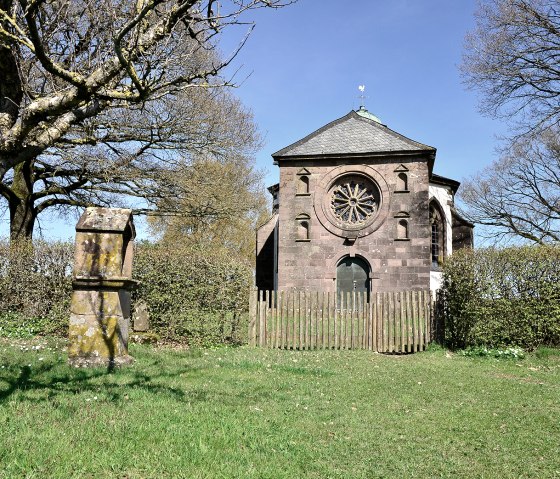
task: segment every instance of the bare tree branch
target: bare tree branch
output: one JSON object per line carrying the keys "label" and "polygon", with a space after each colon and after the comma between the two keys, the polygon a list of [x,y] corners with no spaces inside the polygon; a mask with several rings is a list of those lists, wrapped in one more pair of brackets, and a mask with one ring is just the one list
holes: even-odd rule
{"label": "bare tree branch", "polygon": [[[277,8],[293,2],[289,0],[136,0],[62,0],[54,2],[39,0],[0,0],[0,117],[0,196],[7,201],[14,234],[30,235],[37,214],[49,209],[88,204],[126,203],[126,198],[141,198],[148,208],[171,209],[169,198],[184,195],[186,182],[178,180],[196,163],[225,165],[228,161],[240,168],[248,168],[251,151],[259,141],[250,115],[228,97],[215,92],[217,88],[232,84],[222,73],[240,51],[248,37],[243,37],[234,53],[223,60],[216,52],[219,38],[224,29],[237,25],[252,25],[242,19],[250,9]],[[215,216],[220,208],[213,202],[190,211]],[[182,109],[172,102],[184,101]]]}
{"label": "bare tree branch", "polygon": [[545,131],[536,136],[520,138],[504,151],[501,159],[487,168],[480,174],[463,183],[459,196],[467,207],[463,214],[471,221],[495,228],[491,233],[494,237],[520,237],[538,244],[560,241],[560,135],[557,129]]}
{"label": "bare tree branch", "polygon": [[466,83],[469,87],[481,91],[484,97],[479,106],[484,114],[504,119],[520,134],[531,132],[535,133],[560,123],[560,13],[557,0],[484,0],[476,14],[477,22],[475,30],[467,36],[463,61],[461,68]]}

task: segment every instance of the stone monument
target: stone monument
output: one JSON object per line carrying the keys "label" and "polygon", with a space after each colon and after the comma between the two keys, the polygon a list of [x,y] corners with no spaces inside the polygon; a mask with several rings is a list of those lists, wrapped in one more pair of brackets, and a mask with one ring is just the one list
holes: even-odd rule
{"label": "stone monument", "polygon": [[148,306],[145,301],[140,300],[135,303],[135,310],[133,316],[133,330],[136,332],[145,332],[149,330],[149,315]]}
{"label": "stone monument", "polygon": [[128,355],[128,332],[130,317],[130,292],[135,282],[132,279],[133,244],[135,233],[131,209],[88,207],[82,215],[76,226],[75,256],[73,274],[73,289],[69,330],[69,342],[68,355],[70,364],[76,366],[105,366],[112,367],[132,362],[132,358]]}

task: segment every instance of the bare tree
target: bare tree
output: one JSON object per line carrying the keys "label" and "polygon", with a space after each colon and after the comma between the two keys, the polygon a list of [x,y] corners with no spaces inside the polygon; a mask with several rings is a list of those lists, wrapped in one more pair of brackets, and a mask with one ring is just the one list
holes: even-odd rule
{"label": "bare tree", "polygon": [[476,16],[476,28],[467,38],[462,70],[467,85],[482,92],[481,111],[493,117],[504,119],[512,130],[512,137],[503,139],[501,158],[478,175],[463,183],[461,197],[466,207],[464,215],[474,222],[491,227],[487,232],[497,238],[516,237],[538,243],[543,243],[560,240],[560,27],[560,6],[557,0],[481,0]]}
{"label": "bare tree", "polygon": [[188,90],[201,89],[203,101],[209,101],[208,88],[230,84],[220,76],[235,54],[222,61],[216,53],[217,38],[226,27],[241,23],[241,17],[247,10],[264,7],[276,8],[287,3],[280,0],[231,0],[220,4],[215,0],[139,0],[132,2],[121,0],[0,0],[0,170],[0,193],[9,205],[12,239],[31,236],[36,216],[47,208],[110,201],[110,195],[137,195],[155,201],[162,185],[170,191],[177,185],[164,183],[186,163],[179,161],[189,149],[188,159],[198,155],[220,155],[229,149],[218,146],[213,135],[218,129],[203,123],[204,119],[191,117],[187,108],[169,108],[194,100]]}
{"label": "bare tree", "polygon": [[463,183],[459,196],[468,207],[464,213],[471,221],[491,227],[489,234],[497,238],[516,237],[540,244],[560,241],[560,133],[558,128],[550,128],[536,136],[524,136],[516,140],[504,153],[502,158],[471,179]]}
{"label": "bare tree", "polygon": [[[71,212],[74,207],[96,205],[132,207],[136,213],[153,214],[186,214],[197,199],[191,194],[199,189],[192,183],[197,180],[194,171],[198,171],[203,163],[227,164],[246,174],[256,185],[260,184],[258,175],[252,172],[253,153],[261,142],[251,115],[227,89],[188,89],[145,104],[142,108],[112,109],[84,122],[73,129],[72,134],[31,162],[16,167],[5,175],[3,186],[8,205],[16,214],[11,215],[12,238],[20,236],[30,238],[36,220],[45,211],[54,210],[63,215]],[[219,170],[207,171],[206,181],[219,185],[224,182]],[[226,206],[214,203],[214,216],[235,213]]]}
{"label": "bare tree", "polygon": [[476,15],[476,28],[467,36],[462,71],[467,84],[482,93],[481,109],[483,113],[500,118],[505,118],[518,133],[535,132],[560,123],[560,6],[557,0],[486,0],[481,2]]}

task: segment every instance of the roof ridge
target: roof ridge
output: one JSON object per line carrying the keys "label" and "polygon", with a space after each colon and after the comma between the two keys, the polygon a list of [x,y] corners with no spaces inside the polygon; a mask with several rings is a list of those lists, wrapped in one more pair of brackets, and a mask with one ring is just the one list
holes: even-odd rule
{"label": "roof ridge", "polygon": [[[333,128],[340,124],[352,119],[364,122],[379,131],[381,135],[385,134],[392,138],[411,146],[415,149],[425,152],[436,152],[435,148],[411,139],[389,128],[385,125],[363,116],[354,110],[351,110],[348,114],[330,122],[299,140],[283,148],[272,154],[273,158],[285,156],[307,156],[303,153],[290,155],[289,152],[295,150],[299,147],[311,141],[316,137]],[[371,151],[355,152],[348,151],[347,153],[374,153],[386,150],[378,150],[372,149]],[[398,149],[398,143],[397,148],[393,149],[389,148],[386,152],[395,151],[409,151],[404,149]],[[313,156],[316,155],[323,155],[328,153],[314,153],[308,153]],[[332,154],[343,154],[346,152],[338,151]]]}
{"label": "roof ridge", "polygon": [[326,130],[337,124],[350,117],[354,110],[351,110],[348,114],[344,115],[344,116],[330,122],[316,130],[315,130],[303,138],[279,150],[271,155],[273,157],[282,155],[284,151],[291,149],[302,144]]}
{"label": "roof ridge", "polygon": [[387,125],[378,123],[373,120],[371,120],[360,115],[352,109],[351,113],[354,112],[359,119],[370,122],[373,126],[381,126],[385,128],[388,132],[397,138],[401,139],[407,142],[423,147],[427,150],[436,150],[436,148],[426,144],[419,142],[408,137],[388,127]]}

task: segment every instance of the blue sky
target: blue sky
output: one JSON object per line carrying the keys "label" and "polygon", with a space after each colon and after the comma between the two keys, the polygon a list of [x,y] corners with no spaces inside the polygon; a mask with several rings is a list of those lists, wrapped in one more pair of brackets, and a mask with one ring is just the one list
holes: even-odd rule
{"label": "blue sky", "polygon": [[460,180],[489,164],[494,157],[497,134],[504,133],[503,125],[480,115],[477,108],[478,98],[475,92],[465,90],[459,71],[465,34],[473,28],[476,0],[396,0],[388,1],[366,0],[303,0],[284,9],[259,12],[253,34],[237,62],[249,76],[238,89],[238,97],[253,110],[256,120],[267,141],[257,158],[258,165],[268,169],[267,183],[274,183],[278,178],[270,154],[310,133],[325,124],[360,106],[358,84],[366,85],[365,106],[391,128],[413,139],[437,148],[436,173]]}
{"label": "blue sky", "polygon": [[[257,154],[257,167],[267,169],[266,185],[277,182],[278,174],[269,155],[343,115],[360,106],[358,84],[366,85],[365,106],[389,127],[413,139],[437,148],[435,173],[461,180],[488,165],[495,159],[496,136],[505,133],[503,124],[481,116],[477,110],[478,98],[475,92],[465,90],[459,71],[465,34],[473,28],[476,0],[301,0],[295,4],[279,10],[262,9],[249,15],[257,24],[247,43],[231,67],[231,72],[241,68],[236,78],[243,81],[236,91],[243,103],[253,111],[256,122],[265,138],[264,148]],[[73,236],[73,224],[42,220],[43,235],[48,238],[69,238]],[[229,33],[221,45],[224,54],[232,51],[247,27],[240,27]],[[0,235],[7,235],[7,224],[4,217],[0,225]],[[140,236],[146,235],[140,226]]]}

